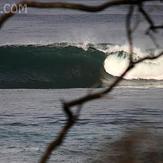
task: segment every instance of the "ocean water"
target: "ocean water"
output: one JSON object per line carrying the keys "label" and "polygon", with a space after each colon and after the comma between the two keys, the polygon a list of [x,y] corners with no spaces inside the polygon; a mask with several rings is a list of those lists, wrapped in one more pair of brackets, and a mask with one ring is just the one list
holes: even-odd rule
{"label": "ocean water", "polygon": [[[65,116],[62,110],[60,99],[63,99],[67,101],[89,93],[90,89],[94,91],[98,91],[109,85],[115,78],[121,74],[128,62],[128,50],[125,25],[125,18],[127,11],[127,7],[122,7],[108,9],[100,13],[93,14],[67,10],[41,10],[29,9],[27,14],[22,13],[15,16],[8,21],[0,31],[0,140],[0,163],[36,163],[39,159],[49,141],[55,137],[65,122]],[[76,125],[72,128],[64,143],[51,158],[51,162],[79,163],[96,162],[108,162],[103,160],[102,154],[107,143],[111,149],[111,144],[117,141],[126,134],[140,129],[149,130],[152,134],[153,140],[150,139],[149,144],[157,149],[157,159],[163,163],[162,153],[163,117],[163,111],[162,107],[163,103],[163,57],[156,60],[143,62],[132,71],[126,75],[123,81],[113,92],[102,99],[84,105],[82,110],[80,119]],[[163,47],[163,32],[159,31],[155,36],[161,48],[156,48],[150,38],[144,34],[145,30],[149,25],[143,19],[135,10],[134,19],[142,21],[134,35],[134,58],[137,59],[146,55],[153,50],[156,55]],[[145,6],[146,10],[150,12],[151,17],[154,18],[157,24],[162,23],[163,13],[163,4],[158,2],[157,4],[150,3]],[[85,0],[79,1],[71,0],[66,0],[66,2],[80,2],[84,4],[99,4],[106,1],[90,0]],[[14,0],[2,0],[0,3],[0,11],[2,11],[5,3],[14,3]],[[113,159],[112,155],[119,155],[118,151],[109,151],[108,153]]]}
{"label": "ocean water", "polygon": [[[163,151],[161,143],[157,137],[162,138],[163,130],[163,111],[162,107],[163,103],[163,90],[159,88],[140,89],[136,88],[116,88],[111,94],[100,100],[88,103],[84,105],[81,114],[80,119],[76,125],[70,131],[64,143],[53,155],[50,162],[60,162],[77,163],[94,162],[98,160],[98,156],[103,150],[104,145],[115,142],[127,132],[130,132],[142,128],[155,134],[152,136],[155,138],[153,144],[155,144],[160,153]],[[65,122],[65,117],[61,107],[60,99],[70,100],[88,93],[88,89],[65,89],[67,90],[53,89],[34,90],[28,89],[24,90],[20,89],[9,90],[0,90],[0,115],[1,119],[0,124],[0,142],[1,146],[0,155],[0,162],[5,163],[36,163],[39,159],[49,141],[55,138],[55,137]],[[163,157],[159,159],[162,161]],[[98,89],[93,91],[99,91]],[[112,155],[114,153],[108,153]],[[145,138],[147,139],[149,135]]]}

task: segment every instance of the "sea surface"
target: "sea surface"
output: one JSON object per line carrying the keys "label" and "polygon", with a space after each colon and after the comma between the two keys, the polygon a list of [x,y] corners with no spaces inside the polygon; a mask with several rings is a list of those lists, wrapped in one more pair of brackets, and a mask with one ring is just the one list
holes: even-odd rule
{"label": "sea surface", "polygon": [[[65,116],[62,110],[61,100],[71,100],[89,93],[93,91],[98,91],[109,85],[124,71],[128,62],[128,58],[129,50],[127,42],[125,24],[128,8],[123,6],[111,8],[99,13],[84,13],[76,11],[58,9],[54,10],[50,10],[28,9],[28,13],[17,14],[4,25],[0,31],[0,163],[37,163],[47,144],[58,135],[57,134],[65,122]],[[147,149],[154,149],[158,160],[163,163],[163,148],[162,150],[163,127],[163,56],[156,60],[143,62],[132,71],[125,76],[122,82],[113,92],[102,99],[88,103],[83,106],[80,118],[78,122],[70,131],[64,143],[52,156],[51,162],[78,163],[104,163],[109,162],[103,160],[102,154],[108,150],[110,157],[118,155],[118,151],[112,151],[112,145],[126,135],[138,130],[148,131],[151,132],[152,140],[148,134],[149,141],[146,141],[148,145],[153,145]],[[157,48],[148,36],[144,34],[149,25],[140,14],[135,10],[132,25],[134,26],[139,21],[141,21],[134,35],[134,51],[133,58],[138,59],[151,53],[157,55],[159,51],[163,49],[163,31],[158,31],[155,35],[160,48]],[[162,24],[163,12],[163,6],[160,0],[157,4],[151,2],[144,7],[155,20],[156,24]],[[105,0],[77,0],[66,0],[66,2],[75,2],[93,5],[101,4]],[[0,5],[0,11],[3,11],[4,5],[8,3],[12,4],[17,1],[11,0],[1,0]],[[140,149],[144,150],[145,145]],[[108,143],[107,150],[105,148]]]}
{"label": "sea surface", "polygon": [[[112,143],[120,139],[126,132],[130,132],[141,129],[148,130],[153,133],[154,141],[153,143],[159,150],[161,156],[160,161],[162,161],[162,143],[163,127],[163,89],[157,88],[142,89],[138,88],[117,88],[109,95],[100,100],[88,103],[83,106],[80,118],[77,124],[70,131],[64,143],[53,155],[50,162],[81,163],[92,162],[104,159],[99,156],[106,144]],[[12,90],[0,90],[0,119],[1,117],[0,126],[0,162],[5,163],[37,163],[46,146],[55,137],[65,122],[65,115],[62,111],[60,99],[63,99],[67,101],[78,97],[88,93],[88,89],[68,89],[64,90],[56,89],[45,89],[41,90],[31,89],[16,89]],[[108,154],[113,155],[112,151]],[[149,140],[147,144],[151,144]],[[100,91],[97,89],[93,91]],[[146,140],[149,135],[147,135]]]}

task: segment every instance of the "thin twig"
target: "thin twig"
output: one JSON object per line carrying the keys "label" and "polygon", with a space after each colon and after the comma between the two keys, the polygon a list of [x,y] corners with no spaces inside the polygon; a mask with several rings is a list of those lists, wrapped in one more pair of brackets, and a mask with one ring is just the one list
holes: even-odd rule
{"label": "thin twig", "polygon": [[129,59],[131,63],[133,60],[133,56],[132,58],[133,54],[133,40],[132,42],[133,38],[132,40],[132,34],[133,32],[131,28],[131,22],[134,10],[134,6],[132,4],[129,8],[128,15],[127,13],[126,20],[126,25],[127,35],[129,47]]}

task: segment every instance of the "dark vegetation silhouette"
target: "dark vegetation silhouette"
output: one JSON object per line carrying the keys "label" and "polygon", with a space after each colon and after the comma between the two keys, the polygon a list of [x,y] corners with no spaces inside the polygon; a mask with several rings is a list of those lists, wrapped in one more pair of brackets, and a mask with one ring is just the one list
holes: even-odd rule
{"label": "dark vegetation silhouette", "polygon": [[[53,9],[57,8],[64,9],[77,10],[85,12],[91,12],[93,13],[100,12],[108,8],[119,6],[125,6],[129,10],[126,14],[126,33],[128,41],[129,47],[129,64],[125,71],[123,72],[121,76],[116,78],[109,86],[101,90],[96,92],[92,92],[82,97],[69,101],[62,101],[62,108],[65,114],[66,114],[67,120],[65,124],[55,139],[51,141],[48,145],[39,162],[42,163],[46,163],[49,159],[53,151],[54,151],[60,146],[61,146],[66,136],[71,128],[76,124],[79,119],[80,113],[83,105],[88,102],[102,98],[107,94],[108,94],[122,81],[123,77],[137,65],[142,62],[146,60],[153,60],[163,56],[163,51],[156,55],[150,53],[149,55],[145,57],[138,60],[133,60],[133,34],[136,30],[138,25],[141,22],[137,22],[133,27],[132,23],[135,9],[140,15],[144,17],[144,20],[148,23],[148,27],[144,33],[147,36],[151,38],[154,44],[158,49],[159,45],[154,38],[154,34],[158,32],[163,29],[163,22],[158,22],[161,24],[155,24],[149,13],[145,9],[145,4],[151,2],[154,4],[159,2],[159,0],[116,0],[106,1],[106,2],[96,6],[87,5],[75,3],[57,2],[39,2],[30,0],[30,1],[26,0],[18,3],[17,2],[17,6],[24,5],[31,8],[48,9]],[[10,18],[16,14],[12,12],[10,12],[0,16],[0,28],[2,28],[3,24]],[[133,139],[129,138],[126,145],[125,146],[129,148],[125,151],[131,152],[130,145],[132,148]],[[127,160],[122,162],[126,162],[124,163],[131,162],[129,163],[135,162],[131,159]],[[16,11],[16,6],[14,6],[11,11]],[[77,109],[74,111],[74,107]]]}

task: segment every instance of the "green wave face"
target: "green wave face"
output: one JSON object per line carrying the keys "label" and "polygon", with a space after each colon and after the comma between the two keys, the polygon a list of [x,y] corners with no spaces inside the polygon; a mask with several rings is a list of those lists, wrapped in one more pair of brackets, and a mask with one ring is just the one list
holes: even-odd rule
{"label": "green wave face", "polygon": [[104,53],[97,50],[93,48],[88,48],[88,50],[84,50],[80,48],[73,46],[62,47],[60,46],[56,47],[44,46],[4,46],[0,48],[0,88],[81,88],[94,86],[96,84],[100,85],[101,69],[103,69],[103,63],[106,57]]}

